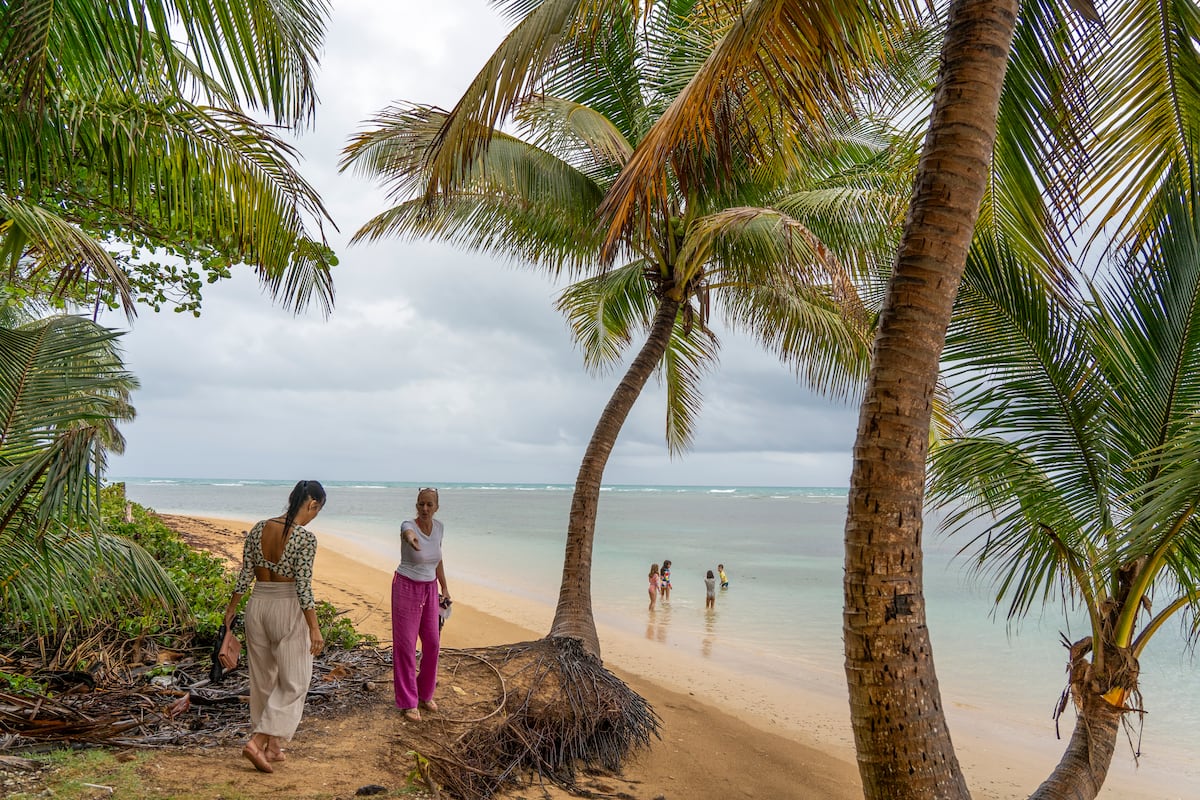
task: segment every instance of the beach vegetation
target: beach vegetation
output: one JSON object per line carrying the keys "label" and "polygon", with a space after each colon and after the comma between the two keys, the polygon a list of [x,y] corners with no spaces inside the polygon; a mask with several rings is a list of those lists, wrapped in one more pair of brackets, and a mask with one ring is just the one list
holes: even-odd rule
{"label": "beach vegetation", "polygon": [[28,695],[33,696],[46,694],[48,690],[46,684],[24,674],[0,671],[0,684],[4,691],[20,695]]}
{"label": "beach vegetation", "polygon": [[[235,577],[222,559],[206,551],[195,549],[151,511],[136,503],[127,501],[122,483],[101,489],[101,512],[105,530],[135,543],[149,553],[166,572],[182,594],[195,632],[204,640],[211,640],[222,623],[224,608],[233,589]],[[145,631],[164,629],[168,621],[162,618],[145,620]]]}
{"label": "beach vegetation", "polygon": [[329,7],[325,0],[183,3],[167,0],[128,4],[95,1],[63,3],[17,0],[0,8],[0,230],[6,299],[19,303],[43,303],[52,308],[120,308],[132,316],[136,302],[199,314],[203,286],[229,277],[236,266],[248,265],[272,297],[298,311],[314,301],[327,312],[333,297],[330,268],[336,261],[321,232],[329,217],[317,193],[296,170],[297,152],[277,131],[311,124],[316,102],[313,80]]}
{"label": "beach vegetation", "polygon": [[108,452],[119,452],[123,442],[116,424],[133,416],[128,397],[137,384],[121,363],[114,333],[78,316],[57,316],[0,329],[0,450],[0,616],[10,636],[45,636],[75,631],[95,619],[114,619],[154,612],[179,621],[186,616],[184,599],[166,573],[143,548],[103,530],[98,509],[98,479]]}
{"label": "beach vegetation", "polygon": [[379,644],[378,638],[372,634],[360,633],[345,613],[328,601],[318,600],[316,610],[319,626],[325,641],[327,648],[350,650],[362,646],[373,647]]}

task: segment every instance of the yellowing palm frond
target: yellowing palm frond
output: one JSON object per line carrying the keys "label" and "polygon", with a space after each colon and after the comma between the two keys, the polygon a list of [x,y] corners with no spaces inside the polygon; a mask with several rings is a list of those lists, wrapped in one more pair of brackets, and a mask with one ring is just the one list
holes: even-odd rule
{"label": "yellowing palm frond", "polygon": [[665,200],[667,189],[660,166],[670,162],[687,190],[706,153],[719,153],[718,160],[726,163],[732,153],[768,152],[761,139],[779,125],[820,129],[827,112],[849,108],[857,78],[863,78],[893,45],[881,32],[893,24],[899,26],[911,10],[903,4],[886,7],[895,17],[879,19],[880,7],[863,2],[821,3],[796,0],[752,0],[730,17],[731,26],[709,57],[650,130],[609,193],[601,213],[610,223],[608,249],[631,227],[637,214],[646,214]]}

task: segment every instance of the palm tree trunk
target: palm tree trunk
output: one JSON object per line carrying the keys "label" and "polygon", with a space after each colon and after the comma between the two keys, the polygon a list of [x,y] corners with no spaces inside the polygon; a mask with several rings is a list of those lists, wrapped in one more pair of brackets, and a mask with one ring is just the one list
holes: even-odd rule
{"label": "palm tree trunk", "polygon": [[604,469],[623,425],[646,383],[666,352],[681,301],[668,297],[663,298],[652,323],[650,334],[606,405],[584,455],[578,474],[570,510],[563,573],[558,603],[549,636],[554,637],[565,636],[580,639],[586,651],[599,659],[600,649],[591,603],[591,566],[596,517]]}
{"label": "palm tree trunk", "polygon": [[934,107],[895,269],[881,317],[856,439],[846,526],[844,638],[852,723],[865,797],[892,800],[969,797],[945,721],[926,622],[921,545],[925,474],[932,399],[946,332],[989,173],[1000,93],[1016,20],[1017,0],[955,0],[951,7]]}
{"label": "palm tree trunk", "polygon": [[1067,749],[1050,777],[1030,796],[1030,800],[1093,800],[1098,794],[1106,777],[1115,750],[1122,712],[1096,693],[1084,690],[1082,707],[1078,708],[1074,730]]}

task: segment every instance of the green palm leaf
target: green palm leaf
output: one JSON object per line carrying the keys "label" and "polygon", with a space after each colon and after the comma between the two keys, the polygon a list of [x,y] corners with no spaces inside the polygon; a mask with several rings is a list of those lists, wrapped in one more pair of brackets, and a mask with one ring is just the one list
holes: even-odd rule
{"label": "green palm leaf", "polygon": [[0,532],[0,618],[8,631],[31,629],[38,635],[60,635],[79,626],[103,619],[124,619],[140,613],[162,613],[181,623],[189,617],[185,599],[159,564],[144,549],[124,538],[103,534],[76,534],[56,526],[38,537],[28,535],[28,531],[11,527]]}
{"label": "green palm leaf", "polygon": [[0,329],[0,531],[22,513],[41,530],[52,520],[80,521],[88,519],[95,477],[104,464],[99,460],[104,449],[120,450],[122,443],[113,421],[133,419],[133,411],[127,400],[138,382],[122,366],[115,347],[116,334],[79,317],[61,316],[32,323],[17,329]]}
{"label": "green palm leaf", "polygon": [[581,347],[587,367],[593,371],[600,371],[615,364],[632,341],[634,331],[647,329],[654,314],[652,303],[653,294],[647,283],[645,262],[637,261],[573,283],[564,289],[555,307],[566,316],[576,341]]}
{"label": "green palm leaf", "polygon": [[[0,192],[0,255],[10,275],[21,275],[22,283],[31,286],[35,295],[42,294],[48,297],[62,296],[69,288],[93,277],[107,285],[119,296],[124,307],[132,308],[133,299],[125,272],[98,242],[49,209],[24,202]],[[38,284],[43,281],[47,284],[44,292],[38,291]]]}
{"label": "green palm leaf", "polygon": [[402,201],[368,221],[351,241],[369,240],[391,235],[437,238],[476,250],[541,265],[555,274],[561,270],[576,273],[593,267],[600,234],[593,215],[603,193],[591,177],[563,159],[511,135],[497,133],[454,189],[431,197],[403,200],[427,179],[429,165],[425,158],[446,114],[429,106],[398,105],[384,111],[373,120],[379,127],[357,137],[346,150],[341,167],[383,178],[389,185],[389,197]]}
{"label": "green palm leaf", "polygon": [[701,380],[716,362],[719,345],[716,335],[703,324],[692,322],[690,313],[680,313],[666,352],[661,363],[661,373],[667,396],[666,413],[666,441],[671,455],[679,455],[691,448],[695,425],[702,405]]}
{"label": "green palm leaf", "polygon": [[161,64],[178,91],[195,75],[174,42],[179,38],[205,74],[216,75],[223,85],[254,106],[268,112],[276,123],[293,124],[311,120],[315,108],[314,73],[330,7],[324,0],[250,0],[212,3],[195,0],[160,0],[129,4],[96,3],[92,0],[12,0],[0,12],[0,74],[19,91],[19,102],[23,108],[40,108],[68,87],[99,85],[118,78],[129,90],[147,77],[146,63]]}

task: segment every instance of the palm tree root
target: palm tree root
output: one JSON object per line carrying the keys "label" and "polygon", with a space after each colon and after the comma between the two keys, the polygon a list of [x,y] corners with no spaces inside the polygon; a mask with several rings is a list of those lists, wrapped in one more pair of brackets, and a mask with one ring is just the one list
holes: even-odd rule
{"label": "palm tree root", "polygon": [[[620,774],[623,764],[638,751],[649,746],[651,735],[660,739],[660,719],[650,704],[604,667],[598,659],[586,653],[578,639],[553,636],[536,641],[465,650],[443,649],[440,658],[439,694],[450,697],[452,707],[423,727],[405,741],[428,762],[428,777],[448,793],[465,800],[490,798],[505,786],[548,781],[570,791],[577,789],[577,769]],[[454,697],[462,685],[481,686],[479,671],[490,672],[494,696],[483,698]],[[463,730],[457,737],[446,737],[447,729]]]}

